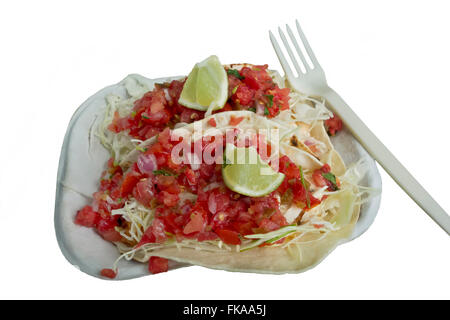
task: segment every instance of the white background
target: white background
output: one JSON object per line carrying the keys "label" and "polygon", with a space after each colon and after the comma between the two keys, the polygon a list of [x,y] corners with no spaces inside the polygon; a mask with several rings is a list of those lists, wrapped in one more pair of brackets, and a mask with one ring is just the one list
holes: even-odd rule
{"label": "white background", "polygon": [[268,38],[268,30],[299,19],[327,75],[329,84],[338,92],[446,210],[450,211],[449,128],[450,21],[447,1],[242,1],[170,1],[27,1],[1,2],[0,7],[0,82],[1,102],[0,213],[1,217],[0,298],[74,298],[221,299],[410,298],[450,298],[450,237],[418,208],[382,170],[383,192],[381,208],[373,226],[358,239],[337,249],[317,267],[302,274],[281,276],[234,273],[192,267],[129,281],[115,282],[99,280],[79,272],[65,260],[57,245],[53,223],[56,177],[60,148],[71,115],[82,102],[101,88],[119,81],[130,73],[140,73],[150,78],[187,74],[195,63],[212,54],[218,55],[223,63],[244,62],[266,64],[275,69],[281,69]]}

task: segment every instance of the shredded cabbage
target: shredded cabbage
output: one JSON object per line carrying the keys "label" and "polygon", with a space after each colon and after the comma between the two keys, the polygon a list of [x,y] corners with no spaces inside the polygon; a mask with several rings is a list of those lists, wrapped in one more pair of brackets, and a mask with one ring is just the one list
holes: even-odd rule
{"label": "shredded cabbage", "polygon": [[135,101],[141,98],[144,94],[150,90],[147,86],[133,77],[127,77],[124,81],[124,85],[128,96],[125,98],[112,94],[106,97],[106,107],[103,113],[102,121],[97,125],[97,129],[95,133],[104,147],[110,151],[111,155],[117,163],[121,163],[123,158],[131,151],[137,147],[142,141],[132,138],[125,132],[114,133],[107,128],[113,121],[116,111],[121,118],[131,113]]}
{"label": "shredded cabbage", "polygon": [[112,215],[120,215],[124,220],[128,222],[129,226],[127,229],[116,227],[116,230],[126,239],[132,242],[138,243],[142,237],[146,229],[150,226],[153,219],[153,210],[149,209],[133,199],[126,202],[124,207],[120,209],[112,210]]}

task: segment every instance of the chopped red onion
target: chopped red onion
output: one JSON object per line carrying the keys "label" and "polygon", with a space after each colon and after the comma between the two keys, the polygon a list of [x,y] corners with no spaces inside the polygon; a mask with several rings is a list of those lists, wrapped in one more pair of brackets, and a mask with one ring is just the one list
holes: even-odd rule
{"label": "chopped red onion", "polygon": [[137,163],[139,170],[143,173],[151,173],[154,171],[158,169],[157,161],[155,156],[152,154],[141,154],[138,159]]}
{"label": "chopped red onion", "polygon": [[217,203],[215,197],[213,193],[212,192],[209,196],[208,201],[208,208],[211,213],[216,213],[217,209]]}
{"label": "chopped red onion", "polygon": [[265,105],[262,103],[257,101],[256,104],[256,114],[260,115],[264,115],[265,109]]}

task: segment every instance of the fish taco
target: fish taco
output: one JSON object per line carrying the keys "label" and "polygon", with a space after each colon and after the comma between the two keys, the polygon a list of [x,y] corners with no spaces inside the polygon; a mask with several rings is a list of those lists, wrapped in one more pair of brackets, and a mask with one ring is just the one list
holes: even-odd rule
{"label": "fish taco", "polygon": [[[341,129],[342,125],[319,97],[310,97],[286,87],[284,79],[266,66],[245,64],[218,66],[217,58],[213,56],[195,66],[189,76],[158,84],[150,88],[137,77],[129,77],[125,83],[127,99],[109,95],[103,117],[95,129],[96,136],[110,152],[111,156],[92,201],[76,213],[75,223],[96,230],[105,240],[113,242],[121,253],[120,257],[149,263],[150,273],[167,272],[169,260],[221,270],[266,273],[293,273],[303,271],[317,264],[340,243],[348,239],[358,219],[361,205],[367,198],[367,189],[358,186],[365,173],[362,163],[351,164],[348,169],[328,137]],[[114,278],[118,271],[116,261],[111,269],[101,270],[103,276]],[[202,76],[208,78],[209,90],[215,93],[201,91]]]}

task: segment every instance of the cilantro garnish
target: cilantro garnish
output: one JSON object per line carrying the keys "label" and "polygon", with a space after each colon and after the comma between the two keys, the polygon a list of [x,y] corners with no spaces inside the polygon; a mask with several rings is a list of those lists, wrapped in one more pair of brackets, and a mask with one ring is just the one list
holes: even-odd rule
{"label": "cilantro garnish", "polygon": [[233,76],[241,80],[245,79],[245,77],[241,76],[238,70],[232,69],[228,69],[227,72],[228,74]]}
{"label": "cilantro garnish", "polygon": [[139,146],[136,146],[136,150],[140,151],[141,152],[145,152],[149,149],[145,148]]}
{"label": "cilantro garnish", "polygon": [[266,107],[265,106],[264,115],[269,115],[270,114],[268,108]]}
{"label": "cilantro garnish", "polygon": [[224,168],[229,165],[232,164],[232,161],[231,161],[227,158],[225,154],[223,154],[223,161],[222,168]]}
{"label": "cilantro garnish", "polygon": [[322,173],[322,176],[330,182],[331,182],[333,191],[339,190],[338,186],[337,185],[336,178],[334,174],[330,172],[326,173]]}
{"label": "cilantro garnish", "polygon": [[265,95],[269,100],[268,108],[269,107],[270,109],[273,105],[273,102],[274,96],[272,95]]}
{"label": "cilantro garnish", "polygon": [[140,116],[145,119],[150,119],[150,118],[144,115]]}
{"label": "cilantro garnish", "polygon": [[253,112],[256,113],[256,108],[252,107],[251,106],[248,110]]}

